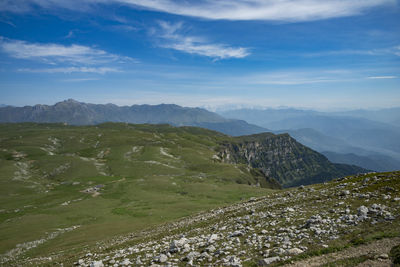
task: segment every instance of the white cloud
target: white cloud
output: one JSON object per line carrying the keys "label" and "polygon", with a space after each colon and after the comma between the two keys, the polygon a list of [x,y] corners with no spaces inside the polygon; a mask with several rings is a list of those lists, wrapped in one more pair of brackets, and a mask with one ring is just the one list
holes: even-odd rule
{"label": "white cloud", "polygon": [[310,57],[331,56],[354,55],[378,56],[391,55],[393,55],[400,56],[400,46],[393,46],[395,47],[379,48],[367,50],[354,50],[356,49],[343,50],[325,51],[310,53],[306,53],[302,55],[304,56]]}
{"label": "white cloud", "polygon": [[102,50],[75,44],[69,45],[64,45],[49,43],[44,44],[42,43],[30,43],[25,41],[8,39],[0,37],[0,50],[14,58],[40,61],[51,64],[54,64],[62,62],[66,62],[74,64],[89,64],[87,65],[112,62],[124,62],[132,59],[127,57],[123,57],[108,53]]}
{"label": "white cloud", "polygon": [[216,59],[239,58],[243,58],[251,54],[250,53],[247,48],[239,47],[231,47],[224,44],[216,44],[210,43],[205,39],[200,37],[190,36],[186,36],[180,33],[181,29],[182,31],[183,24],[181,23],[172,24],[167,22],[160,22],[161,30],[159,36],[163,39],[163,43],[159,46],[180,51],[191,54],[195,54],[210,57]]}
{"label": "white cloud", "polygon": [[357,15],[369,9],[385,5],[397,5],[396,0],[205,0],[191,1],[169,0],[84,0],[80,1],[62,0],[3,0],[0,4],[0,10],[14,12],[26,12],[34,6],[39,6],[43,8],[51,8],[60,7],[68,9],[81,10],[86,10],[88,6],[95,4],[109,4],[116,3],[129,5],[135,8],[141,8],[159,11],[174,14],[216,20],[259,20],[282,21],[307,21]]}
{"label": "white cloud", "polygon": [[328,70],[324,71],[316,70],[300,71],[294,70],[292,71],[281,71],[266,73],[261,73],[249,75],[240,78],[240,79],[251,84],[262,85],[295,85],[314,84],[323,83],[340,82],[345,81],[350,79],[346,71],[342,70]]}
{"label": "white cloud", "polygon": [[399,77],[396,76],[373,76],[369,77],[366,78],[370,79],[395,79]]}
{"label": "white cloud", "polygon": [[119,72],[121,71],[115,68],[103,67],[62,67],[60,68],[53,68],[33,69],[19,69],[18,71],[22,72],[41,73],[68,73],[66,74],[75,73],[91,73],[104,74],[114,72]]}
{"label": "white cloud", "polygon": [[217,1],[213,0],[193,1],[195,2],[171,0],[118,0],[118,1],[164,12],[188,16],[199,17],[209,19],[244,20],[261,20],[284,21],[305,21],[347,16],[359,14],[365,10],[374,7],[387,4],[395,4],[396,0],[299,0],[221,0]]}

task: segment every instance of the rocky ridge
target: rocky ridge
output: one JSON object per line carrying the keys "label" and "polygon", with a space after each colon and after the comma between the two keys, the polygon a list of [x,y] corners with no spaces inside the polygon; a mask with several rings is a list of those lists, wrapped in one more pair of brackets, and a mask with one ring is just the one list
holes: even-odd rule
{"label": "rocky ridge", "polygon": [[[84,252],[79,258],[65,258],[53,255],[52,263],[70,262],[78,266],[238,266],[266,266],[287,263],[315,255],[337,251],[381,238],[399,236],[400,186],[400,172],[379,174],[375,173],[347,177],[323,184],[278,191],[262,198],[253,198],[238,204],[213,210],[145,232],[117,238],[110,242],[98,244],[98,249]],[[38,264],[34,258],[28,262]],[[49,263],[40,258],[39,263]],[[383,255],[375,255],[376,258]]]}
{"label": "rocky ridge", "polygon": [[222,142],[219,151],[219,157],[225,162],[235,164],[240,163],[245,164],[252,168],[259,169],[266,177],[270,177],[277,180],[283,187],[295,186],[325,182],[334,178],[366,172],[367,170],[356,166],[341,164],[332,164],[326,157],[307,147],[299,143],[287,134],[281,134],[277,135],[270,133],[263,133],[254,135],[236,137],[228,142]]}

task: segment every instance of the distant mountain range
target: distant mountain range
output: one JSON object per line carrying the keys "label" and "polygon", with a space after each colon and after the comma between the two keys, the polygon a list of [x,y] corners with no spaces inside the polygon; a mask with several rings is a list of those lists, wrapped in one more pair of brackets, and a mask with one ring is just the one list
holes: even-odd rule
{"label": "distant mountain range", "polygon": [[92,125],[107,122],[121,122],[143,124],[143,123],[156,124],[161,124],[165,123],[177,126],[196,126],[206,128],[224,133],[232,136],[245,135],[269,131],[259,126],[249,124],[242,120],[230,119],[226,119],[215,113],[199,108],[187,108],[172,104],[119,106],[112,104],[93,104],[83,103],[70,99],[53,105],[40,105],[20,107],[11,107],[9,106],[0,108],[0,122],[4,123],[11,122],[36,122],[40,123],[61,122],[73,125]]}
{"label": "distant mountain range", "polygon": [[219,111],[217,113],[227,118],[237,118],[266,127],[271,123],[282,121],[286,119],[291,119],[299,117],[324,116],[333,117],[343,117],[362,118],[375,121],[394,125],[395,126],[400,127],[400,107],[395,108],[391,108],[376,110],[357,110],[337,112],[320,112],[312,110],[307,110],[290,108],[282,109],[238,109]]}
{"label": "distant mountain range", "polygon": [[220,112],[220,115],[230,118],[241,119],[270,129],[274,132],[279,133],[287,132],[297,140],[303,144],[325,155],[334,162],[340,163],[355,164],[362,167],[379,171],[400,170],[400,128],[398,123],[400,116],[400,108],[392,108],[375,111],[361,110],[342,112],[320,112],[309,110],[283,109],[268,109],[264,110],[248,109],[235,110]]}
{"label": "distant mountain range", "polygon": [[189,108],[171,104],[119,106],[112,104],[89,104],[70,99],[51,105],[40,105],[20,107],[4,106],[0,108],[0,123],[13,122],[61,122],[73,125],[92,125],[107,122],[122,122],[140,124],[169,124],[175,126],[193,126],[205,128],[221,132],[233,136],[249,135],[266,132],[283,133],[288,133],[301,143],[325,155],[331,162],[355,165],[368,169],[379,171],[400,170],[400,127],[396,123],[400,118],[400,108],[387,109],[379,111],[358,110],[354,111],[325,113],[309,110],[285,109],[272,109],[260,110],[246,109],[225,111],[218,114],[201,108]]}

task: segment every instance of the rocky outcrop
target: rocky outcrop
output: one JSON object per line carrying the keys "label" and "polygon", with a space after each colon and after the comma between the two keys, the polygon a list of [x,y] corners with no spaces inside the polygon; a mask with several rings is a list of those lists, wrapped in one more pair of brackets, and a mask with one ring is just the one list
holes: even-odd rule
{"label": "rocky outcrop", "polygon": [[276,179],[282,186],[287,187],[303,184],[309,184],[323,182],[342,176],[366,172],[366,170],[355,166],[340,164],[333,164],[323,155],[299,143],[287,134],[275,135],[271,133],[263,133],[261,134],[238,137],[229,142],[223,142],[219,150],[219,156],[224,162],[231,163],[241,163],[260,170],[268,177]]}

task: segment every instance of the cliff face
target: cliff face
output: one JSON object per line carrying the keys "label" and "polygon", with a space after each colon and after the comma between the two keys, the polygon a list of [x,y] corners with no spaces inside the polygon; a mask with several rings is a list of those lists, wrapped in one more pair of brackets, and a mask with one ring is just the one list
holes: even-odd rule
{"label": "cliff face", "polygon": [[248,165],[253,168],[259,169],[267,176],[276,179],[282,186],[287,187],[303,184],[307,184],[323,182],[342,176],[365,172],[367,170],[354,166],[333,164],[324,156],[299,143],[287,134],[276,135],[269,133],[265,133],[255,135],[238,137],[232,142],[226,142],[222,143],[219,151],[219,156],[224,162],[233,163],[243,163]]}

